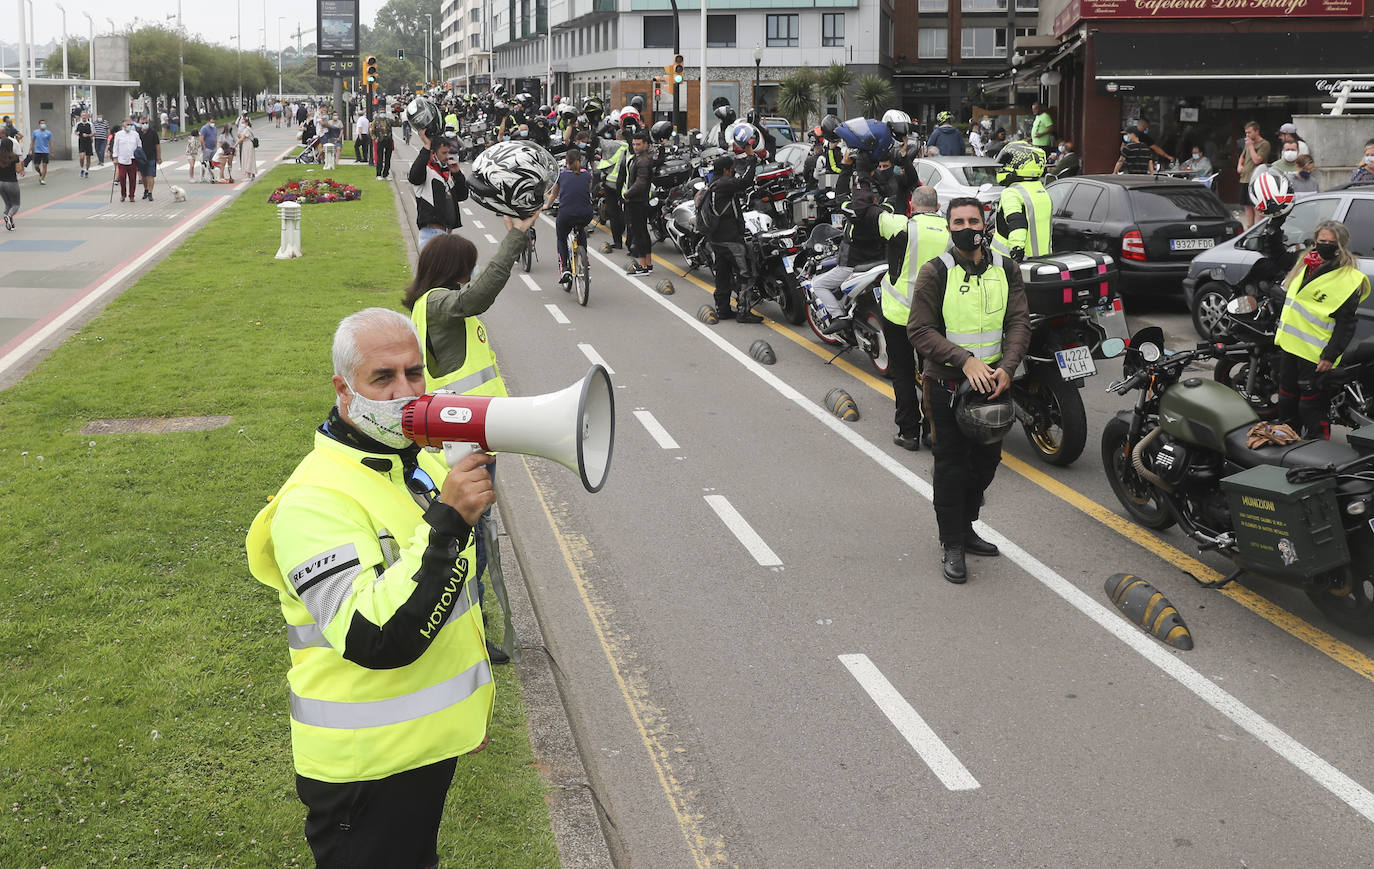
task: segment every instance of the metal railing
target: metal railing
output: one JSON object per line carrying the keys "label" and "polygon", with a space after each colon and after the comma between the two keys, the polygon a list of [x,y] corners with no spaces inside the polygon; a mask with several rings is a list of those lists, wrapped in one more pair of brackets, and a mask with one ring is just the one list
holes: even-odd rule
{"label": "metal railing", "polygon": [[1333,117],[1356,111],[1374,111],[1374,80],[1339,80],[1330,92],[1336,101],[1322,103],[1322,108],[1329,110]]}

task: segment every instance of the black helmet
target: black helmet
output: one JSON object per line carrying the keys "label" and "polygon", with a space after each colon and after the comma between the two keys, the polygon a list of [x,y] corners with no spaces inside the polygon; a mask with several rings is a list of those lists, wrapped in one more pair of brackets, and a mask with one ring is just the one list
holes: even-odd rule
{"label": "black helmet", "polygon": [[496,213],[523,219],[528,217],[540,207],[557,174],[557,165],[548,151],[538,145],[525,140],[498,143],[486,149],[474,160],[468,182],[470,194],[478,203]]}
{"label": "black helmet", "polygon": [[406,106],[405,116],[413,129],[422,130],[428,138],[432,138],[440,132],[442,124],[442,116],[436,104],[430,99],[426,97],[416,97]]}
{"label": "black helmet", "polygon": [[720,120],[723,129],[736,121],[737,115],[735,109],[727,103],[716,108],[714,112],[715,116]]}
{"label": "black helmet", "polygon": [[644,111],[646,103],[644,97],[641,95],[637,94],[631,98],[630,105],[642,112]]}
{"label": "black helmet", "polygon": [[673,130],[673,125],[671,121],[667,120],[663,120],[653,124],[650,129],[650,133],[653,140],[657,142],[662,142],[666,141],[672,136]]}
{"label": "black helmet", "polygon": [[890,109],[882,116],[882,121],[888,125],[894,137],[900,140],[905,139],[911,130],[911,118],[907,113],[896,109]]}
{"label": "black helmet", "polygon": [[977,444],[988,445],[997,443],[1004,439],[1015,421],[1015,412],[1009,392],[1005,392],[996,399],[990,399],[984,394],[974,389],[969,381],[964,381],[956,391],[954,402],[954,413],[957,425],[965,437]]}
{"label": "black helmet", "polygon": [[833,142],[838,142],[839,138],[837,130],[842,122],[836,115],[828,114],[821,121],[820,128],[822,136],[827,140]]}
{"label": "black helmet", "polygon": [[594,122],[601,117],[604,111],[604,106],[600,98],[593,96],[589,96],[583,100],[582,107],[582,113]]}

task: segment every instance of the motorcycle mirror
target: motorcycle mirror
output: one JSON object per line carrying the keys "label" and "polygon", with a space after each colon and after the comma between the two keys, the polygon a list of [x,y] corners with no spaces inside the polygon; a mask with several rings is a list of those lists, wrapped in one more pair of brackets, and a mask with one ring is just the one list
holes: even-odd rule
{"label": "motorcycle mirror", "polygon": [[1258,308],[1258,302],[1254,296],[1246,295],[1241,295],[1230,300],[1227,305],[1227,312],[1233,314],[1250,314],[1255,312]]}
{"label": "motorcycle mirror", "polygon": [[1138,350],[1142,358],[1147,362],[1152,363],[1159,360],[1162,354],[1159,346],[1151,342],[1144,342],[1138,346]]}
{"label": "motorcycle mirror", "polygon": [[1112,337],[1104,340],[1100,346],[1100,351],[1105,358],[1113,358],[1121,354],[1125,349],[1125,341],[1120,338]]}

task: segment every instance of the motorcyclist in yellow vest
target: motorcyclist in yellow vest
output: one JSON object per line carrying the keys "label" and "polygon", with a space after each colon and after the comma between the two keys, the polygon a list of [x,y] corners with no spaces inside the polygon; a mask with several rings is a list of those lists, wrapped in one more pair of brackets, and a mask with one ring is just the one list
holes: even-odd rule
{"label": "motorcyclist in yellow vest", "polygon": [[[420,252],[415,277],[402,299],[421,338],[425,359],[425,392],[444,390],[466,395],[507,396],[487,330],[477,316],[488,310],[508,281],[513,264],[527,244],[526,230],[537,220],[537,214],[521,221],[505,216],[507,232],[495,254],[485,264],[478,278],[472,279],[478,253],[472,242],[458,235],[437,236]],[[495,540],[489,517],[483,517],[476,536],[476,577],[482,577],[487,567],[489,545]],[[504,600],[500,600],[506,620],[505,648],[488,644],[488,654],[493,664],[507,664],[515,639]],[[479,598],[486,590],[480,579],[475,582]],[[504,588],[497,584],[498,599],[504,598]]]}
{"label": "motorcyclist in yellow vest", "polygon": [[986,556],[998,555],[997,547],[980,537],[972,528],[1001,458],[1000,444],[977,444],[964,437],[955,419],[952,403],[956,389],[966,379],[975,390],[996,397],[1011,387],[1012,375],[1029,347],[1030,335],[1028,305],[1017,263],[985,250],[986,232],[979,200],[963,196],[952,200],[947,207],[947,222],[953,249],[926,263],[918,272],[907,331],[913,347],[924,361],[922,381],[926,425],[932,430],[933,499],[942,550],[942,567],[945,579],[959,584],[966,580],[965,552]]}
{"label": "motorcyclist in yellow vest", "polygon": [[1045,256],[1053,252],[1051,214],[1053,205],[1041,180],[1045,172],[1046,156],[1042,150],[1026,142],[1011,142],[998,153],[998,182],[1005,187],[998,205],[991,251],[1020,262],[1025,257]]}
{"label": "motorcyclist in yellow vest", "polygon": [[[621,189],[625,166],[630,154],[629,135],[630,130],[625,130],[623,136],[618,134],[614,148],[608,156],[597,164],[597,173],[602,182],[600,191],[605,203],[607,219],[610,229],[611,239],[602,246],[602,253],[622,249],[625,227]],[[618,127],[618,121],[608,119],[608,123]],[[605,153],[605,144],[603,140],[602,152]]]}
{"label": "motorcyclist in yellow vest", "polygon": [[276,592],[288,628],[291,735],[298,796],[307,807],[306,836],[319,866],[429,866],[437,863],[436,842],[444,801],[459,756],[482,749],[487,739],[494,694],[479,605],[470,584],[475,575],[472,527],[495,500],[485,454],[467,456],[449,471],[436,454],[420,451],[400,430],[402,406],[424,390],[424,360],[413,324],[399,312],[372,307],[344,319],[335,334],[333,352],[336,405],[316,432],[314,448],[253,522],[245,541],[252,574]]}
{"label": "motorcyclist in yellow vest", "polygon": [[1286,297],[1275,341],[1280,350],[1278,415],[1301,429],[1305,437],[1326,437],[1326,398],[1321,376],[1337,364],[1355,332],[1358,306],[1370,293],[1370,281],[1359,269],[1349,247],[1349,232],[1342,223],[1326,219],[1315,226],[1313,247],[1299,260],[1286,279]]}
{"label": "motorcyclist in yellow vest", "polygon": [[883,329],[895,398],[895,420],[898,430],[893,443],[909,450],[919,450],[923,439],[929,444],[929,432],[923,434],[923,417],[917,391],[916,358],[906,330],[910,317],[911,301],[920,267],[949,249],[949,234],[945,219],[938,215],[939,202],[937,192],[929,186],[920,186],[914,190],[911,197],[913,214],[910,218],[875,207],[868,209],[859,219],[876,220],[878,234],[888,240],[888,271],[881,285],[881,308],[883,316]]}

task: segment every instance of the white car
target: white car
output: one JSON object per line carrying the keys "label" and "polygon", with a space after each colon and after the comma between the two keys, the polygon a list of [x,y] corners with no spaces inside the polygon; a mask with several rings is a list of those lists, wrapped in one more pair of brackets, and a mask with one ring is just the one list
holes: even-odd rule
{"label": "white car", "polygon": [[972,156],[962,156],[917,158],[914,162],[920,184],[934,188],[938,196],[942,213],[950,200],[960,197],[975,197],[983,203],[985,213],[994,209],[1002,191],[996,180],[998,164],[995,159]]}

